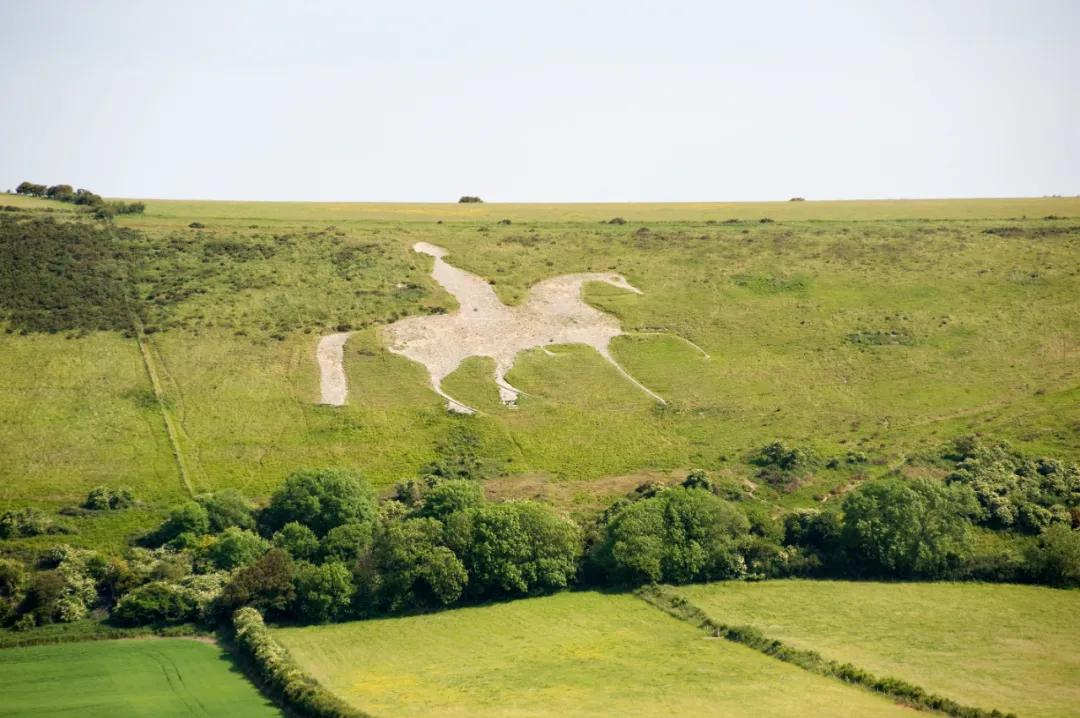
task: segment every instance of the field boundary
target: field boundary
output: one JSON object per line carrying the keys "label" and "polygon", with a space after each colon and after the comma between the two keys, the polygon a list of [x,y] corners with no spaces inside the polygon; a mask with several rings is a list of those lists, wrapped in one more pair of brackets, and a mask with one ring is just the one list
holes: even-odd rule
{"label": "field boundary", "polygon": [[759,629],[746,625],[729,625],[715,621],[702,609],[664,586],[649,585],[634,592],[639,598],[670,615],[705,630],[713,636],[743,645],[782,661],[793,664],[809,672],[859,686],[887,696],[902,704],[923,710],[935,711],[958,718],[1017,718],[1016,714],[962,705],[950,699],[928,692],[922,688],[901,679],[887,676],[881,677],[850,664],[827,659],[816,651],[796,648],[767,637]]}
{"label": "field boundary", "polygon": [[260,682],[274,698],[284,703],[286,707],[300,715],[315,718],[374,718],[369,714],[353,707],[321,685],[317,680],[302,669],[285,647],[276,640],[266,626],[260,612],[249,606],[236,611],[232,618],[235,642],[242,656],[250,661]]}

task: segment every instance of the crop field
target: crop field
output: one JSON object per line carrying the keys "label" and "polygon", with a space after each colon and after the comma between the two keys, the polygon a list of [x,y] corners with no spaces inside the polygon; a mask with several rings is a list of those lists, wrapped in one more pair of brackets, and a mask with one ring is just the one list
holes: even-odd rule
{"label": "crop field", "polygon": [[1080,701],[1080,658],[1075,650],[1080,638],[1080,592],[1027,586],[971,584],[924,584],[787,580],[751,584],[734,582],[682,587],[676,590],[717,621],[731,625],[752,625],[768,636],[800,648],[815,650],[830,659],[854,664],[873,673],[897,677],[965,704],[994,708],[1036,718],[1064,718],[1075,715]]}
{"label": "crop field", "polygon": [[632,596],[574,593],[413,617],[365,621],[321,627],[280,629],[274,633],[305,669],[333,692],[374,715],[393,716],[723,715],[728,716],[785,716],[796,715],[875,716],[905,715],[908,711],[877,695],[802,671],[726,641],[711,639],[692,626],[674,619]]}
{"label": "crop field", "polygon": [[101,641],[0,650],[0,716],[76,715],[85,717],[124,718],[131,716],[233,716],[241,718],[269,718],[282,715],[238,670],[219,648],[196,641],[177,639]]}
{"label": "crop field", "polygon": [[[144,518],[72,516],[72,544],[115,544],[188,491],[177,468],[175,442],[192,492],[235,486],[254,496],[267,496],[288,472],[307,465],[361,469],[376,485],[388,487],[441,457],[467,451],[483,464],[486,478],[558,486],[701,468],[740,483],[752,474],[747,453],[774,438],[816,448],[827,455],[855,449],[870,458],[862,474],[882,473],[916,452],[972,430],[1012,442],[1028,452],[1080,457],[1080,199],[1040,199],[641,205],[392,205],[148,201],[146,215],[119,218],[137,258],[126,281],[147,327],[145,349],[161,386],[157,400],[138,343],[122,331],[82,326],[77,318],[41,331],[11,322],[0,339],[0,508],[30,504],[52,511],[77,502],[96,484],[130,485],[142,503]],[[628,335],[613,340],[612,353],[631,374],[668,401],[658,405],[589,348],[567,345],[522,353],[507,379],[524,392],[516,408],[501,405],[485,359],[469,360],[446,380],[446,389],[481,412],[467,417],[448,414],[419,365],[388,351],[380,328],[402,317],[452,311],[455,300],[430,278],[431,258],[410,251],[417,240],[445,247],[453,264],[488,280],[501,301],[515,306],[538,280],[573,272],[619,272],[644,293],[636,295],[608,285],[586,284],[585,300],[617,318]],[[344,407],[318,406],[317,338],[340,327],[355,331],[344,350],[350,397]],[[792,486],[758,486],[758,497],[795,506],[823,500],[851,482],[852,471],[819,469]],[[66,204],[6,196],[4,203],[64,220],[74,218]],[[679,338],[690,340],[709,352],[708,360]],[[173,419],[172,441],[162,413]],[[627,224],[601,223],[619,215]]]}

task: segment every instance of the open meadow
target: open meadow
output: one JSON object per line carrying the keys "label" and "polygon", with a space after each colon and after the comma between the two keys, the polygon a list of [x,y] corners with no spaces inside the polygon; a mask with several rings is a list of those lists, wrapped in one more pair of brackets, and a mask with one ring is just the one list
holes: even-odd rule
{"label": "open meadow", "polygon": [[160,639],[151,640],[96,641],[0,650],[0,715],[15,717],[65,715],[95,718],[226,716],[241,718],[270,718],[283,715],[238,671],[231,659],[220,648],[193,640]]}
{"label": "open meadow", "polygon": [[1080,701],[1080,659],[1075,648],[1080,640],[1080,592],[1029,586],[937,583],[931,584],[790,580],[755,583],[730,582],[681,587],[675,590],[715,620],[727,625],[753,625],[766,636],[878,674],[898,677],[965,704],[992,707],[1030,718],[1064,718],[1075,715]]}
{"label": "open meadow", "polygon": [[[914,453],[972,430],[1012,442],[1026,450],[1074,459],[1079,455],[1080,277],[1080,199],[1042,199],[642,205],[380,205],[148,201],[146,213],[117,219],[131,234],[132,269],[124,280],[147,327],[145,345],[162,393],[158,403],[135,339],[64,316],[43,332],[10,320],[0,346],[0,507],[31,504],[54,510],[78,501],[96,484],[130,485],[151,515],[186,493],[233,487],[264,497],[298,466],[337,466],[360,469],[377,485],[388,486],[465,447],[483,463],[487,478],[511,477],[533,487],[702,468],[737,482],[751,474],[743,459],[755,448],[776,438],[829,453],[857,450],[870,458],[862,474],[879,474]],[[409,249],[418,240],[446,247],[454,264],[488,280],[501,301],[515,306],[538,280],[572,272],[617,271],[644,292],[638,296],[601,283],[586,285],[585,300],[618,319],[628,334],[613,341],[611,351],[628,372],[668,401],[659,405],[588,348],[570,345],[522,353],[507,379],[524,392],[516,407],[502,406],[484,360],[468,360],[445,383],[457,396],[482,410],[476,417],[450,416],[427,384],[422,366],[389,352],[380,328],[402,317],[452,311],[455,301],[428,276],[431,259]],[[344,350],[350,397],[344,407],[320,407],[315,347],[319,336],[339,328],[355,330]],[[822,469],[789,487],[759,486],[763,498],[799,506],[823,499],[850,482],[851,471]],[[131,520],[73,517],[75,543],[106,541]],[[14,208],[46,208],[63,220],[75,218],[62,203],[7,196]],[[711,355],[707,359],[679,338],[692,341]],[[601,224],[619,215],[627,224]],[[162,414],[172,419],[172,442]]]}
{"label": "open meadow", "polygon": [[328,688],[361,709],[386,718],[412,716],[529,716],[606,715],[646,716],[667,715],[782,716],[796,715],[871,716],[905,715],[908,711],[866,691],[805,672],[726,641],[710,638],[696,628],[668,616],[633,596],[582,592],[456,610],[433,615],[373,620],[319,627],[279,629],[274,633],[304,668]]}

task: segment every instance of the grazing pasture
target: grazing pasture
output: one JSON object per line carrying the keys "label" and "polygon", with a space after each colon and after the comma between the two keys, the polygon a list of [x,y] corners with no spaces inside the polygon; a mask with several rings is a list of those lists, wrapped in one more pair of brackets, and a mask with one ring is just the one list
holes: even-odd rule
{"label": "grazing pasture", "polygon": [[1016,585],[891,583],[791,580],[776,580],[758,583],[729,582],[681,587],[675,590],[716,621],[730,625],[752,625],[767,636],[799,648],[814,650],[829,659],[850,663],[873,673],[900,678],[964,704],[993,708],[1035,718],[1065,718],[1075,715],[1080,701],[1080,656],[1075,648],[1080,641],[1080,591]]}
{"label": "grazing pasture", "polygon": [[232,718],[271,718],[283,714],[264,698],[218,647],[193,640],[173,639],[149,640],[95,641],[0,650],[0,715],[13,717],[53,715],[67,715],[94,718],[225,716]]}
{"label": "grazing pasture", "polygon": [[632,596],[582,592],[443,612],[431,615],[363,621],[329,626],[279,629],[274,634],[309,673],[342,698],[375,715],[390,717],[421,716],[538,716],[599,715],[649,716],[671,715],[776,716],[807,715],[856,716],[901,716],[910,712],[877,695],[814,675],[723,640],[710,639],[702,632],[663,613]]}
{"label": "grazing pasture", "polygon": [[[816,448],[826,456],[856,451],[869,457],[858,469],[821,467],[780,487],[756,480],[755,496],[794,507],[828,500],[860,476],[882,474],[911,454],[971,431],[1011,441],[1026,451],[1077,459],[1080,418],[1080,199],[1044,199],[640,205],[391,205],[148,201],[145,214],[116,218],[132,266],[128,289],[147,329],[144,343],[163,390],[159,406],[135,338],[73,325],[50,335],[10,325],[0,339],[0,510],[30,504],[52,511],[77,503],[97,484],[130,485],[141,503],[132,516],[71,516],[70,544],[116,545],[185,494],[160,406],[170,412],[193,491],[236,487],[255,497],[268,495],[290,470],[318,466],[356,468],[385,489],[434,462],[466,451],[484,466],[483,479],[571,486],[700,468],[738,483],[755,477],[745,458],[772,439]],[[505,380],[523,392],[515,408],[501,405],[490,359],[471,358],[443,381],[448,393],[480,411],[473,417],[452,416],[428,385],[423,367],[389,351],[384,328],[403,317],[445,313],[456,303],[430,276],[432,258],[410,251],[420,240],[448,248],[452,263],[486,280],[503,304],[518,307],[534,284],[565,273],[621,273],[642,295],[594,282],[583,287],[586,302],[617,319],[627,334],[611,341],[611,353],[628,372],[669,401],[659,406],[588,346],[562,345],[522,352]],[[346,329],[355,332],[343,349],[350,394],[342,407],[319,406],[317,337]],[[3,214],[72,219],[69,204],[7,196],[9,205],[35,210]],[[672,334],[690,339],[711,356],[707,358]]]}

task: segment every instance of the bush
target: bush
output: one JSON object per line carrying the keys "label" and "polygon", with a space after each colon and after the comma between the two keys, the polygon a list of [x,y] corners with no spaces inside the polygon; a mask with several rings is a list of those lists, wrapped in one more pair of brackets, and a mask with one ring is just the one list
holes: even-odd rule
{"label": "bush", "polygon": [[162,581],[157,581],[140,586],[121,598],[112,614],[112,618],[121,625],[130,626],[185,622],[195,619],[197,607],[192,597],[183,589]]}
{"label": "bush", "polygon": [[0,539],[7,539],[34,536],[49,533],[59,533],[58,528],[50,517],[38,510],[30,507],[8,511],[0,515]]}
{"label": "bush", "polygon": [[251,504],[242,494],[234,489],[226,489],[216,492],[196,497],[195,501],[206,510],[209,523],[210,531],[217,533],[231,527],[252,530],[256,527]]}
{"label": "bush", "polygon": [[195,501],[188,501],[172,510],[169,516],[151,536],[152,542],[160,545],[180,538],[184,535],[199,536],[210,532],[210,521],[208,512],[201,504]]}
{"label": "bush", "polygon": [[297,714],[319,718],[371,718],[366,714],[353,708],[320,686],[317,681],[304,673],[287,652],[272,636],[258,611],[252,608],[242,608],[233,614],[232,620],[237,642],[254,664],[262,681],[293,708]]}
{"label": "bush", "polygon": [[84,508],[97,511],[118,510],[129,508],[133,506],[135,502],[133,490],[127,487],[120,487],[114,490],[104,486],[97,486],[89,492],[83,504]]}
{"label": "bush", "polygon": [[273,496],[262,517],[265,528],[270,532],[276,532],[287,523],[295,521],[307,526],[321,537],[334,527],[350,523],[358,523],[373,520],[376,512],[376,503],[374,493],[369,484],[356,473],[342,470],[298,471],[289,476],[282,487]]}
{"label": "bush", "polygon": [[477,196],[463,196],[459,198],[458,203],[482,203],[482,199]]}
{"label": "bush", "polygon": [[229,583],[223,588],[220,603],[225,609],[234,609],[243,606],[252,606],[267,614],[283,615],[294,602],[295,594],[294,583],[295,565],[288,553],[280,548],[272,548],[255,562],[236,571]]}
{"label": "bush", "polygon": [[594,553],[594,559],[610,582],[636,584],[651,582],[687,583],[692,581],[742,577],[746,571],[745,561],[739,546],[749,532],[749,523],[745,516],[730,504],[706,491],[679,487],[667,490],[653,497],[631,503],[614,515],[603,529],[603,536]]}

